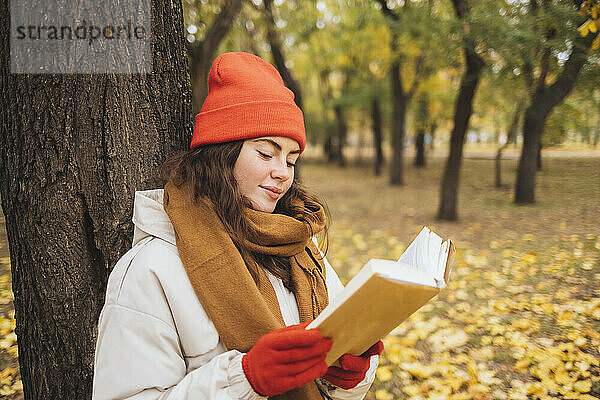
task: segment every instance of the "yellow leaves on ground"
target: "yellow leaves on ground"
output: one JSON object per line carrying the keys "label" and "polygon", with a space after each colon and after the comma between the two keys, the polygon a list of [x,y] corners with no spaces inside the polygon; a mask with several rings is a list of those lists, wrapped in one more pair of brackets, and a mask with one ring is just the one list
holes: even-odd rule
{"label": "yellow leaves on ground", "polygon": [[[14,332],[15,326],[14,312],[10,311],[10,319],[0,315],[0,357],[2,352],[6,352],[12,358],[16,360],[18,356],[18,352],[16,340],[16,336]],[[8,367],[0,371],[0,397],[4,396],[8,396],[22,391],[22,384],[17,373],[16,368]]]}
{"label": "yellow leaves on ground", "polygon": [[10,303],[14,300],[13,291],[12,293],[9,277],[8,275],[0,275],[0,305],[5,305]]}
{"label": "yellow leaves on ground", "polygon": [[0,315],[0,350],[3,350],[14,356],[17,356],[18,352],[16,343],[17,339],[14,331],[16,322],[14,318],[14,312],[11,311],[10,318],[6,318]]}
{"label": "yellow leaves on ground", "polygon": [[[439,296],[416,313],[384,339],[385,346],[370,399],[388,400],[393,399],[578,399],[599,400],[600,382],[600,236],[591,233],[583,236],[560,234],[540,248],[539,240],[532,234],[524,234],[513,240],[494,240],[483,250],[479,251],[456,244],[459,250],[450,284]],[[343,229],[340,234],[331,232],[331,259],[346,280],[352,275],[345,272],[358,270],[370,257],[397,258],[405,247],[389,233],[380,231],[358,235],[350,229]],[[367,249],[367,256],[354,246]]]}
{"label": "yellow leaves on ground", "polygon": [[23,389],[22,384],[20,379],[16,379],[17,373],[16,368],[8,367],[1,371],[0,372],[0,396],[8,396],[18,392],[22,392]]}
{"label": "yellow leaves on ground", "polygon": [[[23,391],[22,383],[19,377],[17,360],[18,356],[17,338],[15,332],[16,322],[14,316],[14,310],[11,306],[6,313],[0,312],[0,359],[6,359],[13,360],[12,362],[4,363],[0,366],[0,397],[10,396]],[[9,273],[0,274],[0,306],[8,307],[12,302],[14,298],[12,293]],[[0,264],[4,264],[10,266],[10,257],[0,257]]]}
{"label": "yellow leaves on ground", "polygon": [[427,338],[427,340],[431,345],[431,349],[436,352],[440,352],[457,348],[459,348],[464,345],[469,341],[469,336],[461,329],[457,327],[453,327],[451,328],[447,328],[437,331]]}

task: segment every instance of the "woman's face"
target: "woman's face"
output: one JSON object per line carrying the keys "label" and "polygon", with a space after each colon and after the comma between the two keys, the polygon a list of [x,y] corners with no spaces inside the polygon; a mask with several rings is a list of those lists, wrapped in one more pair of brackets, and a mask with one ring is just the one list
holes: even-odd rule
{"label": "woman's face", "polygon": [[233,171],[240,193],[251,201],[253,209],[270,213],[274,210],[278,200],[284,195],[291,186],[294,176],[294,166],[300,154],[300,146],[296,141],[287,137],[269,136],[253,139],[249,139],[244,142]]}

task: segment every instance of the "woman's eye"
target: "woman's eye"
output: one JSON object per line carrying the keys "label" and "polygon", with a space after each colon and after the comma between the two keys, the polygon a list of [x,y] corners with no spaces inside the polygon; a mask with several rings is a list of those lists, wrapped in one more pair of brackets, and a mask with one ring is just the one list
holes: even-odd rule
{"label": "woman's eye", "polygon": [[296,164],[291,162],[287,162],[288,167],[295,167],[296,165]]}
{"label": "woman's eye", "polygon": [[271,159],[272,157],[272,156],[266,153],[260,152],[262,151],[257,151],[262,158],[267,159]]}

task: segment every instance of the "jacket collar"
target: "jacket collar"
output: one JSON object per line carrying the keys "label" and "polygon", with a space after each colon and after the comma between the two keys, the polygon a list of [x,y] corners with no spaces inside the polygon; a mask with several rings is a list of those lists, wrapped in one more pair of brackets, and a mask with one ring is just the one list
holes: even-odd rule
{"label": "jacket collar", "polygon": [[163,207],[163,198],[164,188],[151,190],[139,191],[135,191],[134,207],[132,220],[134,224],[134,235],[132,247],[142,240],[149,236],[155,236],[172,244],[176,245],[174,229],[170,220]]}

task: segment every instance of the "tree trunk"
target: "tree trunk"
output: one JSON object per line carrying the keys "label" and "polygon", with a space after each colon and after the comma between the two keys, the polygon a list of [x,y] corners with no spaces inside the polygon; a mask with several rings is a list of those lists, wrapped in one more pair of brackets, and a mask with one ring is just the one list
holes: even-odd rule
{"label": "tree trunk", "polygon": [[526,111],[523,128],[523,145],[518,167],[515,188],[515,196],[514,203],[519,204],[535,203],[536,167],[540,142],[546,119],[552,109],[561,102],[572,89],[581,70],[587,59],[588,50],[595,35],[590,35],[583,37],[579,37],[573,41],[573,49],[562,70],[552,85],[547,87],[542,84],[538,86]]}
{"label": "tree trunk", "polygon": [[537,170],[542,170],[542,163],[541,152],[543,145],[541,141],[541,135],[540,137],[540,142],[538,143],[537,154],[536,158],[537,160],[536,164]]}
{"label": "tree trunk", "polygon": [[[404,91],[400,69],[400,62],[397,58],[392,63],[390,69],[390,78],[391,82],[393,103],[392,142],[392,158],[390,168],[390,185],[404,185],[403,172],[403,153],[405,133],[406,110],[408,101],[410,96]],[[397,24],[400,20],[399,15],[389,8],[388,3],[384,0],[378,0],[384,15],[389,18]],[[397,54],[399,46],[398,43],[399,39],[398,34],[392,29],[391,51],[393,55]],[[416,75],[412,87],[409,91],[413,93],[417,86],[418,79]],[[404,7],[408,7],[408,2],[406,2]]]}
{"label": "tree trunk", "polygon": [[425,157],[425,148],[424,144],[425,140],[425,132],[421,129],[417,134],[415,144],[416,148],[415,167],[419,168],[423,168],[426,164]]}
{"label": "tree trunk", "polygon": [[415,143],[416,148],[415,167],[420,168],[424,167],[426,163],[425,160],[425,133],[427,128],[429,124],[428,120],[429,116],[428,109],[428,101],[427,94],[423,93],[419,98],[418,103],[417,119],[416,123],[417,127],[417,133]]}
{"label": "tree trunk", "polygon": [[511,141],[515,140],[519,122],[524,104],[525,102],[528,90],[526,90],[522,97],[519,100],[515,109],[512,120],[507,132],[506,142],[501,146],[499,148],[496,155],[495,170],[495,188],[501,188],[503,187],[501,175],[501,165],[502,153],[504,149],[508,146]]}
{"label": "tree trunk", "polygon": [[[390,183],[393,185],[404,185],[403,172],[403,153],[405,133],[405,124],[407,99],[402,88],[400,72],[400,65],[398,61],[392,62],[391,69],[390,68],[393,103],[392,143],[392,157],[390,169]],[[397,38],[395,34],[392,42],[397,42]],[[393,46],[395,49],[397,46]]]}
{"label": "tree trunk", "polygon": [[[441,185],[441,198],[437,218],[452,221],[457,219],[456,209],[459,177],[465,134],[469,124],[469,120],[472,113],[472,103],[482,70],[485,64],[481,57],[475,52],[475,43],[467,36],[464,40],[463,49],[466,65],[466,69],[461,79],[461,83],[455,107],[454,126],[451,133],[450,150]],[[459,20],[463,20],[469,12],[469,7],[466,0],[452,0],[455,12]],[[469,32],[468,26],[463,24],[463,32]]]}
{"label": "tree trunk", "polygon": [[526,110],[524,122],[523,131],[524,132],[522,150],[519,163],[516,186],[515,199],[515,203],[531,203],[535,202],[534,191],[535,186],[537,153],[545,119],[538,111],[533,111],[531,106]]}
{"label": "tree trunk", "polygon": [[333,129],[329,129],[330,123],[330,117],[329,117],[333,95],[331,86],[329,83],[329,78],[330,70],[327,68],[319,72],[319,82],[322,93],[320,97],[322,102],[323,110],[323,120],[325,123],[325,136],[323,146],[327,161],[331,163],[338,159],[337,151],[339,148],[337,144],[337,138],[334,134]]}
{"label": "tree trunk", "polygon": [[502,150],[504,146],[497,150],[495,161],[495,187],[497,188],[501,188],[504,186],[502,185],[501,170]]}
{"label": "tree trunk", "polygon": [[336,147],[337,149],[337,143],[334,143],[336,138],[330,134],[328,134],[324,142],[324,152],[327,158],[327,161],[331,163],[337,160],[338,159],[337,152]]}
{"label": "tree trunk", "polygon": [[[283,53],[281,43],[274,19],[272,7],[272,0],[264,0],[264,6],[267,34],[267,39],[269,43],[274,63],[282,78],[286,87],[288,87],[294,94],[294,101],[301,110],[303,109],[301,88],[299,84],[287,66],[286,67],[285,57]],[[303,158],[298,158],[295,168],[295,176],[297,180],[301,181],[301,167]]]}
{"label": "tree trunk", "polygon": [[264,0],[264,7],[266,16],[267,40],[268,40],[275,65],[281,75],[286,87],[288,87],[294,94],[294,100],[298,107],[302,110],[302,94],[299,84],[285,64],[285,58],[281,46],[279,36],[277,32],[272,7],[273,0]]}
{"label": "tree trunk", "polygon": [[457,197],[459,181],[459,176],[465,135],[469,124],[469,120],[472,113],[472,103],[479,80],[480,74],[484,66],[484,61],[477,55],[472,47],[466,47],[462,49],[464,50],[467,68],[461,79],[461,83],[455,109],[454,123],[454,127],[451,134],[450,146],[450,150],[445,169],[441,186],[441,199],[438,214],[438,219],[448,220],[452,221],[457,219]]}
{"label": "tree trunk", "polygon": [[594,148],[597,147],[600,137],[600,110],[597,111],[599,111],[597,117],[596,127],[594,137],[592,144]]}
{"label": "tree trunk", "polygon": [[384,156],[382,147],[383,137],[382,138],[381,116],[379,100],[376,96],[372,100],[372,106],[371,110],[372,120],[372,127],[374,138],[374,143],[376,156],[375,161],[375,174],[380,176],[384,160]]}
{"label": "tree trunk", "polygon": [[159,187],[160,182],[154,173],[171,151],[186,148],[192,131],[191,98],[185,49],[181,2],[151,2],[152,73],[135,75],[115,74],[9,74],[9,1],[0,1],[1,36],[0,63],[0,191],[9,244],[21,376],[25,399],[91,399],[94,355],[99,314],[104,302],[109,269],[131,246],[133,232],[131,218],[135,191]]}
{"label": "tree trunk", "polygon": [[200,112],[203,103],[208,93],[208,76],[215,53],[219,45],[229,31],[236,17],[239,13],[241,9],[241,0],[225,0],[220,11],[207,31],[204,40],[191,43],[187,43],[187,51],[191,60],[190,64],[193,87],[192,93],[193,97],[193,111],[194,115]]}
{"label": "tree trunk", "polygon": [[346,160],[344,154],[344,148],[346,140],[347,132],[347,126],[343,112],[343,111],[340,105],[336,105],[334,108],[337,124],[337,157],[338,163],[340,167],[346,167]]}
{"label": "tree trunk", "polygon": [[430,144],[429,148],[432,152],[434,150],[434,146],[435,132],[437,129],[437,123],[435,122],[433,122],[431,127],[430,130]]}

